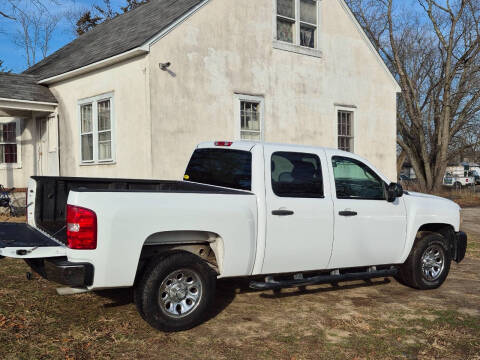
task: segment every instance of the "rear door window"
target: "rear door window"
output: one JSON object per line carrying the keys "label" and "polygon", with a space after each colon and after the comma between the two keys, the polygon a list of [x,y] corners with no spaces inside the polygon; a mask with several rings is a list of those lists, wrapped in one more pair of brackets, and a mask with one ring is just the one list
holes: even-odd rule
{"label": "rear door window", "polygon": [[252,162],[252,156],[249,151],[218,149],[198,149],[194,151],[186,170],[184,180],[200,183],[237,189],[244,190],[251,190]]}
{"label": "rear door window", "polygon": [[323,186],[323,181],[320,160],[318,156],[314,154],[291,152],[274,152],[271,158],[271,169],[272,189],[275,194],[280,197],[318,198],[324,197]]}

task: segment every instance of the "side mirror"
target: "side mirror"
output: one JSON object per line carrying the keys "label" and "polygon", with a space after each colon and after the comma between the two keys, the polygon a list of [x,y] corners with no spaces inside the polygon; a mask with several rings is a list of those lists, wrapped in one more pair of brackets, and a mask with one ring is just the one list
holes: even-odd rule
{"label": "side mirror", "polygon": [[396,198],[402,197],[403,195],[403,189],[401,185],[397,183],[392,183],[388,185],[387,190],[387,201],[390,202],[394,202]]}

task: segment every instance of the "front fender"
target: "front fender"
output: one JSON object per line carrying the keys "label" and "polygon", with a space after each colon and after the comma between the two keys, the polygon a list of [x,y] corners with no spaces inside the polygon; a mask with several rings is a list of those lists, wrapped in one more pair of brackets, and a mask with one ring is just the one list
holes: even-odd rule
{"label": "front fender", "polygon": [[403,263],[407,258],[414,244],[417,234],[421,227],[428,225],[445,226],[451,226],[455,232],[459,232],[460,220],[460,207],[455,203],[447,199],[426,194],[414,193],[409,192],[405,196],[405,202],[407,210],[407,226],[405,247],[399,262]]}

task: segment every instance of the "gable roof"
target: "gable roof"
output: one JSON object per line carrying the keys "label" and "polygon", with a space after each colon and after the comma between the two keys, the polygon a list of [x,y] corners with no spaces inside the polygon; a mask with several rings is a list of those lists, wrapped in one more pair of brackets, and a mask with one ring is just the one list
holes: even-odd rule
{"label": "gable roof", "polygon": [[0,98],[3,99],[29,101],[47,103],[57,103],[56,99],[49,89],[45,86],[37,84],[38,78],[32,75],[5,73],[0,73]]}
{"label": "gable roof", "polygon": [[205,0],[151,0],[150,2],[97,26],[25,71],[24,74],[30,74],[35,75],[41,80],[65,73],[103,60],[126,52],[141,46],[172,24],[184,15],[204,1]]}

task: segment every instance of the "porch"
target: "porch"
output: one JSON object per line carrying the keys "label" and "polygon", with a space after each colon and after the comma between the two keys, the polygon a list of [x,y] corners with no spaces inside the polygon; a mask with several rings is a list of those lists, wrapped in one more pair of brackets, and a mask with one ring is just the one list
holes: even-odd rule
{"label": "porch", "polygon": [[29,176],[38,175],[53,176],[59,174],[57,101],[48,88],[37,84],[35,77],[30,75],[0,73],[0,183],[6,188],[26,189]]}

